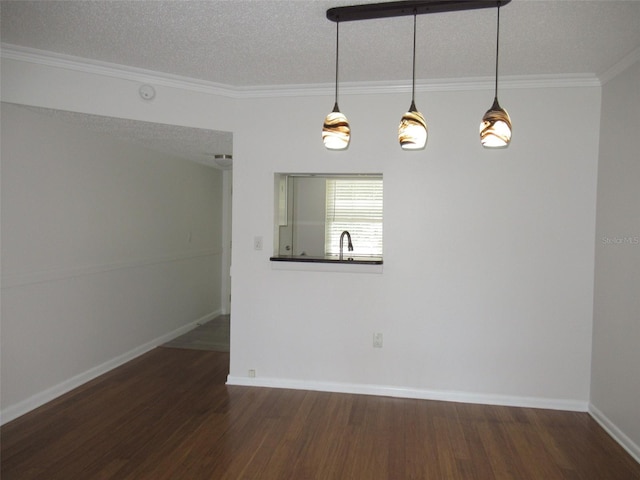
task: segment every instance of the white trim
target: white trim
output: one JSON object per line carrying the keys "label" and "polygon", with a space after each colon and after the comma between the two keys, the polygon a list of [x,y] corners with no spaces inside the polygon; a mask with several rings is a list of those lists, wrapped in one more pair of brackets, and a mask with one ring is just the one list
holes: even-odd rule
{"label": "white trim", "polygon": [[379,385],[356,384],[329,382],[312,382],[300,380],[259,377],[253,378],[228,375],[227,380],[227,385],[293,389],[354,394],[372,395],[416,399],[445,401],[478,404],[550,409],[557,410],[587,412],[589,404],[585,401],[579,400],[556,399],[540,397],[530,397],[450,391],[419,389]]}
{"label": "white trim", "polygon": [[55,281],[68,278],[97,274],[120,269],[138,268],[155,264],[168,263],[215,255],[221,255],[223,252],[213,249],[205,249],[196,251],[177,253],[177,254],[145,258],[127,261],[115,262],[103,264],[54,269],[37,271],[22,273],[7,273],[2,276],[2,289],[6,289],[47,282]]}
{"label": "white trim", "polygon": [[624,57],[618,62],[602,74],[598,76],[602,85],[603,85],[611,80],[636,63],[640,61],[640,47],[638,47]]}
{"label": "white trim", "polygon": [[218,310],[180,327],[112,359],[32,396],[18,403],[5,408],[0,411],[0,425],[7,423],[80,386],[99,376],[104,374],[165,343],[215,318],[222,313]]}
{"label": "white trim", "polygon": [[[570,75],[559,74],[555,75],[524,75],[501,76],[499,80],[500,89],[552,88],[599,87],[600,83],[597,77],[591,74],[574,74]],[[495,89],[495,79],[491,77],[471,77],[455,79],[437,79],[426,81],[416,81],[415,92],[430,92],[491,90]],[[412,87],[410,83],[374,82],[341,82],[340,87],[341,94],[370,94],[411,93]]]}
{"label": "white trim", "polygon": [[234,89],[224,85],[206,81],[202,81],[192,78],[133,67],[47,51],[38,49],[10,44],[2,43],[0,54],[2,58],[51,67],[128,80],[143,84],[151,83],[156,86],[171,87],[227,97],[235,98],[239,95]]}
{"label": "white trim", "polygon": [[[243,99],[306,96],[333,96],[335,84],[274,85],[270,86],[233,86],[176,75],[62,54],[26,47],[3,43],[0,50],[0,57],[12,60],[127,80],[142,84],[151,84],[231,98]],[[530,88],[599,87],[601,82],[595,74],[560,74],[558,75],[517,75],[500,77],[500,89]],[[491,90],[494,88],[494,77],[471,77],[454,79],[438,79],[416,82],[416,92]],[[385,81],[383,82],[341,82],[341,92],[344,95],[406,93],[412,91],[410,82]]]}
{"label": "white trim", "polygon": [[[500,76],[500,90],[532,88],[562,88],[597,87],[601,86],[599,79],[594,74],[550,75]],[[329,84],[308,84],[304,85],[290,85],[245,87],[239,90],[238,97],[243,98],[261,98],[303,96],[329,96],[334,93],[335,85]],[[495,79],[491,77],[471,77],[459,79],[440,79],[416,81],[415,91],[419,93],[426,92],[493,90],[495,86]],[[340,82],[340,89],[341,95],[363,95],[402,94],[411,93],[412,85],[408,82],[380,81],[372,82]]]}
{"label": "white trim", "polygon": [[222,242],[221,275],[221,301],[223,314],[230,314],[230,309],[231,281],[230,274],[232,247],[232,208],[233,204],[232,197],[232,169],[222,170]]}
{"label": "white trim", "polygon": [[640,463],[640,445],[637,444],[631,439],[615,424],[601,411],[590,402],[588,412],[605,431],[618,443],[634,458],[636,462]]}

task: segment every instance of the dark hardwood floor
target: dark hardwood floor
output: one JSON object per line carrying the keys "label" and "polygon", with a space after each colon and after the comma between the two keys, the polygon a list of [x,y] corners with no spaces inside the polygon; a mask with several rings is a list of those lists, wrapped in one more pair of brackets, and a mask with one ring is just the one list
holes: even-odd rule
{"label": "dark hardwood floor", "polygon": [[225,386],[229,353],[167,348],[159,348],[1,427],[1,480],[51,479],[323,479],[519,479],[610,479],[621,480],[640,479],[640,466],[585,413],[566,412],[277,389]]}

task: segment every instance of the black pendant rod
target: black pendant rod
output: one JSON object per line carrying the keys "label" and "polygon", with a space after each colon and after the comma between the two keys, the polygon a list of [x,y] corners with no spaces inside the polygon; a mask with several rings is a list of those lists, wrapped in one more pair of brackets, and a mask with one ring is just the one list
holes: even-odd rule
{"label": "black pendant rod", "polygon": [[414,11],[413,34],[413,53],[412,88],[412,108],[415,108],[415,82],[416,60],[416,21],[417,15]]}
{"label": "black pendant rod", "polygon": [[497,101],[498,93],[498,74],[499,52],[499,39],[500,17],[500,5],[498,5],[497,10],[497,21],[496,38],[497,36],[496,43],[496,51],[495,86],[495,98]]}
{"label": "black pendant rod", "polygon": [[[339,20],[336,20],[336,65],[335,94],[335,107],[337,110],[338,100],[338,86],[339,52]],[[497,86],[496,89],[497,92]]]}
{"label": "black pendant rod", "polygon": [[437,13],[478,9],[507,5],[512,0],[408,0],[406,1],[399,1],[359,5],[336,7],[327,10],[326,15],[329,20],[334,21],[349,21],[373,19],[422,14]]}

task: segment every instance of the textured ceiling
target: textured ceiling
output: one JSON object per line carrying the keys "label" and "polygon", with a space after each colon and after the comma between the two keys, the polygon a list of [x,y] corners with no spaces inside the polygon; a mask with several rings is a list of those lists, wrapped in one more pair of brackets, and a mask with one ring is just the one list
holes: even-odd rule
{"label": "textured ceiling", "polygon": [[[3,42],[235,86],[293,85],[331,83],[334,77],[335,24],[326,19],[326,10],[330,7],[368,2],[335,0],[86,1],[1,1],[1,38]],[[640,45],[640,1],[592,0],[514,0],[501,10],[501,75],[601,74]],[[492,75],[495,46],[495,9],[418,16],[417,76],[418,80],[486,77]],[[385,19],[341,23],[341,80],[347,82],[378,81],[407,81],[411,74],[412,17],[398,17]]]}
{"label": "textured ceiling", "polygon": [[[138,0],[0,1],[0,39],[5,43],[207,81],[232,87],[258,87],[276,85],[333,84],[335,73],[335,24],[326,19],[326,10],[331,7],[374,2],[341,0],[236,0],[182,1]],[[501,10],[500,75],[504,76],[602,74],[626,56],[640,47],[640,1],[596,0],[514,0]],[[418,16],[416,76],[419,81],[442,79],[491,78],[494,72],[495,32],[495,9]],[[409,82],[411,74],[412,16],[349,22],[340,24],[340,77],[342,82]],[[231,153],[232,135],[227,133],[40,109],[42,113],[104,133],[110,133],[154,149],[213,166],[211,153]]]}

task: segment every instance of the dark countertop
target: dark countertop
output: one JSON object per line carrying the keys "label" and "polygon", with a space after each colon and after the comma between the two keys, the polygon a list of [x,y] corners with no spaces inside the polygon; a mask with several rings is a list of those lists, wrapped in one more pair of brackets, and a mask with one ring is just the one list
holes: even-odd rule
{"label": "dark countertop", "polygon": [[324,256],[308,256],[304,255],[300,256],[286,255],[274,256],[270,257],[270,261],[281,262],[292,262],[315,263],[348,264],[382,265],[383,261],[382,257],[350,256],[344,253],[342,261],[340,260],[338,255]]}

